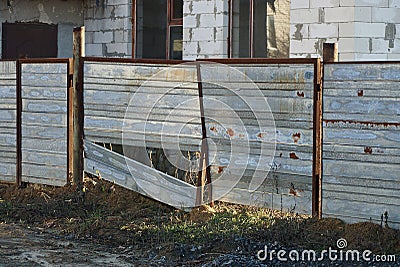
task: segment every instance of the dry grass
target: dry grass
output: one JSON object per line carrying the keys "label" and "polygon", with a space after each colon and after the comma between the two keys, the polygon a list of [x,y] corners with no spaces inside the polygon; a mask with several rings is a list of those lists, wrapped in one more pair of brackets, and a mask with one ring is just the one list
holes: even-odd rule
{"label": "dry grass", "polygon": [[165,247],[177,243],[195,245],[213,251],[228,252],[234,250],[237,240],[245,239],[254,242],[277,242],[284,246],[293,247],[303,247],[309,249],[324,249],[330,246],[334,247],[338,238],[346,238],[349,248],[368,249],[378,253],[400,253],[400,231],[387,228],[368,222],[348,225],[337,219],[327,219],[317,220],[305,215],[281,212],[267,209],[221,203],[216,203],[215,208],[205,207],[196,208],[190,214],[159,203],[128,190],[121,188],[103,180],[89,179],[85,183],[85,193],[79,192],[72,186],[62,188],[34,185],[22,189],[9,185],[0,185],[0,222],[15,222],[32,228],[74,236],[78,238],[120,246],[128,245],[143,249],[159,246]]}

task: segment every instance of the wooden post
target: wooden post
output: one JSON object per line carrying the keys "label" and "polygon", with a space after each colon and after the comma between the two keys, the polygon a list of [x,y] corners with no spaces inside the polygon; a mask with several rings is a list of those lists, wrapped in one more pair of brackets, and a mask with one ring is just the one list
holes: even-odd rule
{"label": "wooden post", "polygon": [[323,62],[338,62],[338,44],[336,43],[324,43],[323,46]]}
{"label": "wooden post", "polygon": [[73,70],[74,68],[73,77],[73,161],[72,165],[73,169],[73,183],[77,185],[79,190],[83,183],[83,119],[84,121],[83,112],[83,62],[82,58],[85,54],[85,27],[77,27],[73,29]]}

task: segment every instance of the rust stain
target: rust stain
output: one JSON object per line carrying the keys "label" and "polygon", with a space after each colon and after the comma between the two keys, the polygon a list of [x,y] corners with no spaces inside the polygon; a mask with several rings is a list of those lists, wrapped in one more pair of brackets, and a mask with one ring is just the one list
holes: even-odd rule
{"label": "rust stain", "polygon": [[257,136],[259,138],[263,138],[264,136],[264,134],[260,132]]}
{"label": "rust stain", "polygon": [[214,132],[218,132],[216,128],[216,126],[215,128],[214,126],[209,129]]}
{"label": "rust stain", "polygon": [[292,137],[294,141],[294,143],[298,143],[298,142],[301,137],[301,133],[294,133],[292,136]]}
{"label": "rust stain", "polygon": [[300,97],[304,97],[305,96],[304,92],[297,92],[297,96]]}
{"label": "rust stain", "polygon": [[218,173],[222,173],[223,172],[225,167],[223,166],[219,166],[218,169]]}
{"label": "rust stain", "polygon": [[289,195],[290,194],[294,196],[298,196],[298,192],[297,192],[295,187],[293,183],[291,181],[291,185],[290,183],[291,187],[289,191]]}
{"label": "rust stain", "polygon": [[361,97],[364,95],[364,94],[363,90],[358,90],[358,96]]}
{"label": "rust stain", "polygon": [[294,196],[298,196],[298,193],[297,192],[294,188],[290,188],[290,190],[289,194],[290,194]]}
{"label": "rust stain", "polygon": [[391,126],[396,127],[400,127],[400,123],[388,122],[376,122],[362,121],[344,120],[325,120],[323,121],[327,124],[343,123],[344,124],[359,124],[364,125],[369,127],[380,126],[387,127]]}
{"label": "rust stain", "polygon": [[368,154],[372,154],[372,148],[370,147],[365,147],[364,150],[365,153]]}
{"label": "rust stain", "polygon": [[291,159],[296,159],[296,160],[300,158],[293,152],[292,151],[289,155]]}
{"label": "rust stain", "polygon": [[233,135],[234,137],[234,130],[230,128],[228,128],[226,132],[227,132],[228,135],[232,137]]}

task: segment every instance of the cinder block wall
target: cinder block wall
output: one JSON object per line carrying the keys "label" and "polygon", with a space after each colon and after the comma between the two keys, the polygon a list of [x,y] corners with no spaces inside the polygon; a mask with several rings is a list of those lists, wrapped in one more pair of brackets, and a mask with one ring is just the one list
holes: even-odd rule
{"label": "cinder block wall", "polygon": [[132,5],[131,0],[108,0],[106,1],[85,1],[85,7],[84,22],[86,33],[86,56],[113,57],[132,57],[132,26],[131,22],[132,14]]}
{"label": "cinder block wall", "polygon": [[199,58],[227,58],[228,44],[227,40],[229,31],[228,28],[229,23],[228,8],[228,1],[224,0],[184,0],[183,23],[183,59],[188,60]]}
{"label": "cinder block wall", "polygon": [[291,11],[290,22],[291,26],[290,35],[290,57],[309,57],[322,56],[322,44],[325,42],[337,42],[339,46],[339,61],[356,60],[389,60],[400,59],[400,0],[298,0],[291,2]]}

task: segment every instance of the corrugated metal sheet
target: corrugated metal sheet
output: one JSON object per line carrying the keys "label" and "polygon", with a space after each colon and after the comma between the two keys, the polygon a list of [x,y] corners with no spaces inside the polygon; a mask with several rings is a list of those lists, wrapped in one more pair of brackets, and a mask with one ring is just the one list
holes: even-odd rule
{"label": "corrugated metal sheet", "polygon": [[380,223],[382,214],[387,210],[389,226],[400,227],[400,93],[399,89],[400,75],[400,64],[328,64],[324,66],[323,137],[323,216],[337,217],[349,222],[371,220]]}
{"label": "corrugated metal sheet", "polygon": [[[249,63],[229,65],[233,70],[221,65],[206,65],[201,67],[201,76],[203,84],[203,89],[207,135],[216,145],[217,151],[214,156],[210,154],[212,180],[221,179],[220,187],[227,183],[226,179],[240,179],[239,183],[226,195],[221,199],[230,202],[257,205],[278,209],[303,213],[311,213],[312,203],[313,144],[313,120],[315,76],[315,64],[253,64]],[[251,193],[251,181],[265,178],[264,182],[255,191]],[[217,184],[212,190],[220,190]],[[230,107],[224,111],[223,106]]]}
{"label": "corrugated metal sheet", "polygon": [[201,140],[201,127],[196,72],[196,65],[171,67],[173,65],[118,62],[97,62],[85,61],[84,68],[84,108],[85,112],[84,125],[85,138],[91,141],[118,144],[122,144],[122,135],[124,135],[124,145],[143,147],[143,146],[161,148],[161,142],[164,148],[176,149],[178,134],[182,150],[198,151]]}
{"label": "corrugated metal sheet", "polygon": [[85,150],[85,162],[84,167],[86,172],[102,177],[102,178],[139,193],[167,203],[180,209],[188,207],[193,207],[195,203],[196,188],[193,186],[150,167],[102,147],[95,144],[89,141],[85,140],[84,148]]}
{"label": "corrugated metal sheet", "polygon": [[[199,63],[201,72],[199,77],[195,64],[180,66],[144,63],[97,61],[84,60],[84,102],[85,114],[84,127],[85,137],[88,141],[151,147],[172,149],[176,150],[178,143],[182,150],[198,151],[202,135],[200,115],[203,111],[206,118],[206,129],[209,142],[212,178],[221,181],[213,185],[213,194],[224,191],[229,180],[223,181],[223,177],[236,176],[242,177],[229,194],[220,196],[226,201],[264,206],[289,211],[311,213],[313,162],[313,131],[315,72],[316,65],[313,61],[309,63],[283,64],[243,64],[234,66],[239,76],[222,74],[218,69],[209,68],[209,63]],[[254,192],[249,191],[250,179],[255,176],[266,181]],[[197,81],[200,76],[202,81],[204,111],[200,109],[199,94]],[[243,150],[241,142],[242,134],[249,137],[249,151]],[[241,79],[244,73],[250,83],[251,87]],[[235,149],[231,151],[230,144],[235,143]],[[233,112],[225,112],[224,105]],[[245,128],[239,129],[242,122]],[[268,161],[273,155],[276,159]],[[263,97],[267,99],[267,105]]]}
{"label": "corrugated metal sheet", "polygon": [[16,182],[16,61],[0,61],[0,181],[11,182]]}
{"label": "corrugated metal sheet", "polygon": [[21,94],[22,98],[21,121],[21,143],[22,171],[21,178],[23,182],[40,183],[52,185],[65,185],[67,181],[67,120],[68,108],[67,95],[68,63],[23,63],[21,69]]}

